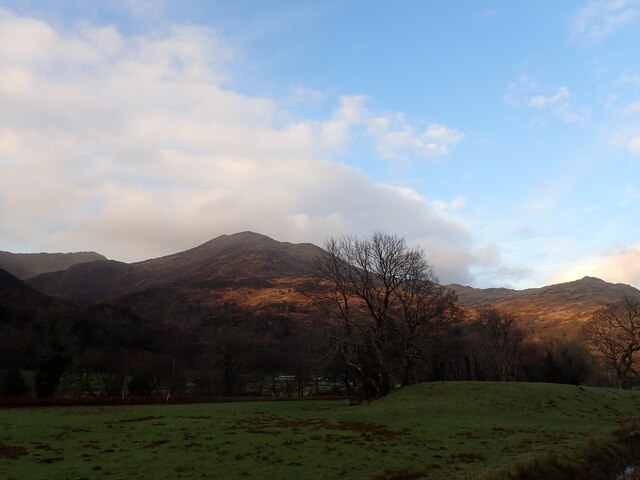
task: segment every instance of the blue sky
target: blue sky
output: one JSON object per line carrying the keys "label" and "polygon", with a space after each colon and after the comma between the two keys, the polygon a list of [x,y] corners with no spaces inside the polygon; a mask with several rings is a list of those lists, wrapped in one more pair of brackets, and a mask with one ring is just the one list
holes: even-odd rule
{"label": "blue sky", "polygon": [[117,260],[135,261],[183,250],[221,234],[251,229],[284,241],[322,243],[328,236],[363,235],[382,228],[423,247],[443,282],[525,288],[590,276],[640,286],[640,46],[640,0],[403,2],[351,1],[150,1],[10,0],[0,3],[0,249],[17,252],[95,250]]}

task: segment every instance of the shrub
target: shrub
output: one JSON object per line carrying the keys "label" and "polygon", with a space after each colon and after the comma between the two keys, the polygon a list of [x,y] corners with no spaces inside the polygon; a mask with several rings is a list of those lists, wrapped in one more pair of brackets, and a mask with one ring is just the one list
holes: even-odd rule
{"label": "shrub", "polygon": [[5,374],[0,390],[2,396],[9,397],[21,397],[27,394],[29,390],[20,371],[16,370],[10,370]]}
{"label": "shrub", "polygon": [[150,382],[147,378],[141,375],[135,375],[129,382],[127,386],[130,394],[134,395],[138,395],[142,396],[149,395],[153,389],[153,387]]}
{"label": "shrub", "polygon": [[66,369],[70,362],[69,357],[63,355],[57,354],[44,361],[36,373],[34,380],[35,382],[35,389],[37,397],[49,397],[53,395],[59,384],[60,378]]}

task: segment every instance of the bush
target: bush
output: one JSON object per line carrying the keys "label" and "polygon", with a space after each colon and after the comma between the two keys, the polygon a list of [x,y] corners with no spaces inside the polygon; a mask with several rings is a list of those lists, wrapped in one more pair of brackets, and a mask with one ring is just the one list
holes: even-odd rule
{"label": "bush", "polygon": [[5,375],[0,389],[1,395],[7,397],[21,397],[27,394],[29,390],[20,371],[16,370],[9,370]]}
{"label": "bush", "polygon": [[525,462],[520,461],[493,476],[491,480],[534,480],[543,479],[566,480],[600,480],[604,478],[617,478],[616,474],[621,467],[628,452],[628,447],[623,443],[628,442],[628,433],[619,430],[615,432],[621,439],[617,441],[612,435],[589,437],[583,445],[571,454],[560,455],[553,452],[548,452]]}
{"label": "bush", "polygon": [[49,397],[53,395],[59,385],[60,379],[70,362],[70,357],[58,354],[51,357],[44,362],[37,371],[34,379],[36,395],[39,397]]}
{"label": "bush", "polygon": [[138,395],[142,396],[149,395],[153,389],[153,387],[147,378],[141,375],[135,375],[129,382],[127,386],[130,394],[134,395]]}

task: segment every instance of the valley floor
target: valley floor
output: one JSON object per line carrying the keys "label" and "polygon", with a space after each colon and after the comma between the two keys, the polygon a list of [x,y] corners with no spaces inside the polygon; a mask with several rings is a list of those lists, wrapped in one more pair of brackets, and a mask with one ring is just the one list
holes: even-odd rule
{"label": "valley floor", "polygon": [[605,434],[640,412],[640,392],[546,384],[449,382],[409,386],[371,404],[348,407],[337,401],[279,402],[140,406],[24,408],[0,410],[0,479],[165,479],[188,478],[221,479],[249,478],[260,479],[391,479],[414,478],[443,479],[486,479],[518,460],[525,461],[550,450],[569,453],[584,445],[588,436]]}

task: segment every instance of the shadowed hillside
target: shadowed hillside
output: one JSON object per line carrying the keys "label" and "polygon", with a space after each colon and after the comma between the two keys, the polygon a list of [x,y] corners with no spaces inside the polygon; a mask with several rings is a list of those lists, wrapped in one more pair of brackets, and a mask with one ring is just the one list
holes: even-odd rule
{"label": "shadowed hillside", "polygon": [[118,351],[123,348],[143,350],[153,343],[162,332],[159,326],[151,324],[135,314],[126,305],[103,303],[83,307],[69,301],[52,297],[35,290],[8,272],[0,269],[0,364],[3,368],[26,369],[37,369],[41,362],[55,353],[62,353],[69,356],[78,356],[87,349],[93,349],[94,353]]}
{"label": "shadowed hillside", "polygon": [[94,262],[73,266],[65,271],[46,274],[30,279],[28,284],[46,293],[66,298],[91,302],[128,294],[150,288],[167,285],[180,281],[218,283],[222,285],[234,283],[238,285],[266,285],[284,278],[292,279],[309,275],[315,258],[322,250],[312,244],[294,244],[276,241],[266,236],[250,232],[243,232],[232,235],[223,235],[190,250],[159,258],[130,264],[111,261]]}
{"label": "shadowed hillside", "polygon": [[42,308],[53,307],[57,308],[70,307],[70,303],[66,301],[50,297],[30,287],[23,281],[5,270],[0,269],[0,304],[2,307],[0,320],[4,323],[11,323],[15,315],[16,321],[18,318],[17,310],[27,310],[37,308]]}
{"label": "shadowed hillside", "polygon": [[0,251],[0,267],[15,276],[21,279],[25,279],[45,273],[64,270],[75,264],[103,260],[107,259],[103,256],[94,252],[60,253],[23,253],[19,254],[10,252]]}
{"label": "shadowed hillside", "polygon": [[34,290],[17,278],[4,270],[0,269],[0,364],[5,368],[22,368],[30,366],[45,356],[49,345],[50,333],[62,324],[70,324],[81,315],[79,311],[72,303],[59,299],[53,298]]}

